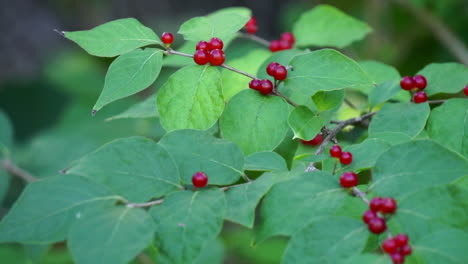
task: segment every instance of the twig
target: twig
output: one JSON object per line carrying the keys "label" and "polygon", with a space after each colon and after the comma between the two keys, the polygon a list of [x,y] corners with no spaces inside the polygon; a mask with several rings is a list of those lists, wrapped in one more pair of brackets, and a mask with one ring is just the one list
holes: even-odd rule
{"label": "twig", "polygon": [[8,172],[12,175],[17,177],[29,183],[37,181],[38,179],[28,172],[20,168],[14,164],[11,160],[7,159],[6,159],[1,162],[2,167]]}
{"label": "twig", "polygon": [[426,102],[429,104],[439,104],[443,103],[447,101],[446,99],[442,99],[438,100],[430,100]]}
{"label": "twig", "polygon": [[293,101],[283,94],[276,90],[276,91],[271,92],[275,95],[280,97],[284,99],[291,105],[294,107],[295,107],[299,106]]}
{"label": "twig", "polygon": [[129,208],[139,208],[150,207],[156,205],[158,205],[164,202],[164,199],[158,199],[160,200],[156,200],[144,203],[128,203],[126,206]]}
{"label": "twig", "polygon": [[363,192],[356,187],[353,187],[352,192],[353,195],[359,197],[364,203],[369,204],[369,202],[367,198],[366,199],[366,194],[367,193]]}
{"label": "twig", "polygon": [[270,46],[270,42],[267,40],[260,37],[256,35],[244,33],[239,33],[239,35],[237,36],[244,38],[249,39],[258,43],[264,46],[268,47]]}
{"label": "twig", "polygon": [[353,109],[359,110],[358,109],[349,99],[345,98],[344,97],[344,102],[350,107]]}
{"label": "twig", "polygon": [[252,79],[257,79],[256,77],[252,75],[237,69],[227,65],[223,63],[223,64],[219,66],[235,72],[243,75]]}

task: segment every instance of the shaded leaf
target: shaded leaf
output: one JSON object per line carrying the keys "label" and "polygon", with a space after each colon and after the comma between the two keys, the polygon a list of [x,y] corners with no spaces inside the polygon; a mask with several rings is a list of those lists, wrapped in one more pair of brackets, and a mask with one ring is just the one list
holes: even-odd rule
{"label": "shaded leaf", "polygon": [[344,150],[351,152],[353,156],[353,160],[351,164],[342,167],[339,171],[352,171],[356,172],[364,169],[368,169],[373,167],[380,156],[383,153],[392,145],[383,140],[377,139],[367,139],[359,144],[355,144],[345,148]]}
{"label": "shaded leaf", "polygon": [[288,123],[290,127],[294,133],[294,138],[299,138],[305,140],[310,140],[314,138],[318,134],[325,123],[325,120],[321,117],[315,114],[308,108],[304,106],[298,106],[291,112],[288,119]]}
{"label": "shaded leaf", "polygon": [[412,243],[413,249],[413,254],[420,259],[421,259],[422,263],[429,264],[438,264],[442,263],[451,264],[464,264],[468,258],[468,251],[465,249],[468,242],[468,233],[453,229],[446,229],[444,230],[439,230],[424,237]]}
{"label": "shaded leaf", "polygon": [[132,118],[152,118],[159,117],[159,114],[157,109],[156,100],[156,96],[150,96],[144,100],[132,106],[123,112],[106,119],[108,121],[119,119]]}
{"label": "shaded leaf", "polygon": [[287,166],[285,161],[282,156],[274,152],[257,152],[245,157],[245,161],[244,170],[255,171],[264,171],[283,170],[287,170]]}

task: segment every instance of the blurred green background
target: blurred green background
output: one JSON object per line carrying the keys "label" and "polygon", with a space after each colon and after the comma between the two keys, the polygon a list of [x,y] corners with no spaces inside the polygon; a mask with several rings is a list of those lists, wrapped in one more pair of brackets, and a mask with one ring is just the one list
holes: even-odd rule
{"label": "blurred green background", "polygon": [[[0,44],[0,108],[11,119],[14,129],[15,145],[11,158],[19,165],[39,178],[56,174],[74,160],[113,139],[133,135],[142,135],[157,139],[165,133],[156,118],[106,120],[145,98],[159,88],[176,68],[165,67],[155,84],[139,94],[112,104],[92,117],[90,112],[103,86],[106,69],[111,60],[93,57],[52,30],[56,29],[68,31],[87,29],[114,19],[129,17],[134,17],[160,34],[164,32],[177,32],[179,25],[191,17],[203,15],[224,7],[233,6],[245,6],[251,8],[258,21],[259,35],[270,40],[278,37],[281,32],[290,31],[294,23],[302,12],[322,3],[330,4],[370,24],[374,31],[362,41],[357,42],[341,51],[356,60],[376,60],[395,66],[402,75],[410,75],[432,62],[460,61],[464,58],[456,54],[457,43],[463,47],[468,41],[468,0],[385,0],[288,1],[272,0],[245,1],[238,0],[222,1],[208,0],[190,1],[176,0],[140,1],[112,0],[17,0],[0,3],[0,26],[2,33]],[[270,240],[256,247],[251,247],[252,232],[230,223],[226,223],[221,239],[224,249],[218,242],[214,242],[212,261],[221,258],[224,250],[224,263],[279,263],[285,243],[283,239]],[[37,246],[0,245],[0,263],[73,263],[63,244],[54,245],[46,254],[47,247]],[[0,209],[0,218],[4,215],[25,186],[19,179],[12,179]],[[228,61],[240,56],[256,45],[243,41],[236,41],[227,50]],[[182,43],[181,35],[176,35],[176,47]],[[457,39],[446,38],[447,28]],[[140,259],[134,263],[146,263]]]}

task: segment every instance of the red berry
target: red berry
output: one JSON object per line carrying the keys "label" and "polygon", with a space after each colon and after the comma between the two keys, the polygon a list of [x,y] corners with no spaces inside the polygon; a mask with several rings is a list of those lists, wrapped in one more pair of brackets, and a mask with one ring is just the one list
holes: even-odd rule
{"label": "red berry", "polygon": [[344,172],[340,178],[340,183],[342,187],[347,188],[355,187],[358,183],[358,178],[356,174],[352,172]]}
{"label": "red berry", "polygon": [[414,83],[413,78],[409,77],[410,76],[406,76],[401,79],[400,84],[401,88],[405,90],[410,90],[416,87]]}
{"label": "red berry", "polygon": [[368,224],[369,231],[375,234],[379,234],[383,233],[386,229],[386,224],[385,220],[379,217],[378,217],[371,219]]}
{"label": "red berry", "polygon": [[172,43],[174,39],[174,38],[173,34],[166,32],[164,32],[161,37],[161,39],[163,43],[168,45]]}
{"label": "red berry", "polygon": [[257,25],[246,25],[245,27],[247,32],[250,34],[255,34],[257,31],[258,30]]}
{"label": "red berry", "polygon": [[213,50],[217,49],[222,50],[224,45],[222,40],[218,38],[212,38],[209,42],[209,46],[211,50]]}
{"label": "red berry", "polygon": [[384,200],[380,197],[377,197],[373,198],[370,202],[369,207],[373,212],[377,212],[381,210],[382,200]]}
{"label": "red berry", "polygon": [[285,79],[287,76],[288,72],[285,66],[280,65],[275,68],[275,72],[273,76],[275,79],[280,81]]}
{"label": "red berry", "polygon": [[412,247],[409,245],[405,245],[400,248],[400,253],[403,255],[411,255],[412,251]]}
{"label": "red berry", "polygon": [[417,75],[412,78],[415,87],[421,90],[425,89],[427,85],[427,81],[426,78],[422,75]]}
{"label": "red berry", "polygon": [[210,59],[210,56],[208,52],[204,50],[197,50],[195,53],[193,58],[196,64],[197,63],[199,65],[204,65],[208,63]]}
{"label": "red berry", "polygon": [[274,76],[276,67],[280,66],[280,64],[276,62],[272,62],[267,66],[266,71],[268,75],[273,77]]}
{"label": "red berry", "polygon": [[200,188],[201,188],[207,185],[208,181],[208,175],[203,172],[196,172],[192,177],[192,182],[195,187]]}
{"label": "red berry", "polygon": [[413,96],[413,101],[417,104],[422,103],[427,101],[427,94],[423,91],[418,91],[420,92],[416,92]]}
{"label": "red berry", "polygon": [[339,159],[342,164],[347,165],[351,163],[353,159],[353,157],[351,153],[349,152],[342,152],[342,153]]}
{"label": "red berry", "polygon": [[363,221],[367,224],[371,221],[370,220],[378,216],[377,215],[377,214],[371,210],[367,210],[363,215],[362,217]]}
{"label": "red berry", "polygon": [[389,238],[385,240],[384,241],[382,244],[382,248],[386,253],[391,254],[397,252],[398,248],[397,244],[396,243],[393,238]]}
{"label": "red berry", "polygon": [[281,40],[287,41],[288,42],[292,44],[295,42],[295,38],[293,34],[294,33],[289,32],[285,32],[281,34],[280,39]]}
{"label": "red berry", "polygon": [[468,86],[467,84],[464,88],[464,93],[467,97],[468,95]]}
{"label": "red berry", "polygon": [[210,47],[209,43],[205,41],[199,41],[196,46],[196,50],[205,50],[210,51],[209,47]]}
{"label": "red berry", "polygon": [[220,49],[215,49],[211,51],[210,54],[209,62],[213,65],[217,66],[222,65],[225,61],[225,56],[224,52]]}
{"label": "red berry", "polygon": [[394,238],[395,241],[398,247],[401,247],[407,245],[409,240],[408,236],[405,234],[397,234]]}
{"label": "red berry", "polygon": [[390,255],[390,256],[392,260],[393,264],[402,264],[404,263],[404,259],[405,259],[403,255],[397,252]]}
{"label": "red berry", "polygon": [[387,198],[383,198],[381,203],[380,208],[381,212],[385,214],[391,214],[395,212],[397,208],[397,204],[395,200],[393,198],[389,197]]}
{"label": "red berry", "polygon": [[271,52],[275,52],[280,50],[280,41],[278,40],[274,40],[270,42],[269,48]]}
{"label": "red berry", "polygon": [[279,44],[279,48],[280,50],[284,50],[291,49],[293,45],[293,44],[289,42],[284,40],[280,40]]}
{"label": "red berry", "polygon": [[254,16],[250,16],[252,17],[248,20],[250,21],[247,21],[246,25],[256,25],[257,23],[256,18]]}
{"label": "red berry", "polygon": [[340,158],[341,154],[342,154],[342,150],[340,146],[338,145],[334,145],[330,148],[330,152],[329,150],[331,156],[336,158]]}
{"label": "red berry", "polygon": [[261,81],[257,79],[252,80],[249,84],[249,86],[251,89],[258,90],[259,87],[261,83]]}
{"label": "red berry", "polygon": [[321,134],[317,134],[313,139],[308,141],[304,140],[301,140],[301,142],[305,145],[313,145],[315,146],[320,144],[323,140],[323,138]]}
{"label": "red berry", "polygon": [[273,84],[270,80],[266,79],[263,80],[262,79],[260,85],[257,90],[261,93],[265,95],[267,95],[272,92],[273,88]]}

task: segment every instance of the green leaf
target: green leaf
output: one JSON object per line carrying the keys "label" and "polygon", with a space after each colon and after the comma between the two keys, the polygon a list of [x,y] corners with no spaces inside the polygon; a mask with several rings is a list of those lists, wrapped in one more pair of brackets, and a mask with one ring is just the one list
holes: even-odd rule
{"label": "green leaf", "polygon": [[353,156],[353,162],[350,164],[342,167],[339,171],[352,171],[356,172],[361,170],[366,169],[372,168],[375,164],[380,155],[386,151],[391,145],[385,141],[380,139],[367,139],[359,144],[355,144],[345,148],[345,151],[351,152]]}
{"label": "green leaf", "polygon": [[295,56],[290,63],[293,68],[289,73],[285,83],[286,87],[293,90],[298,90],[305,95],[311,96],[320,91],[327,91],[366,86],[373,86],[373,82],[367,75],[358,63],[335,50],[329,49],[322,49],[307,54]]}
{"label": "green leaf", "polygon": [[381,84],[387,81],[396,80],[400,81],[401,77],[397,69],[392,66],[379,62],[369,60],[371,61],[360,61],[359,64],[372,80],[377,84]]}
{"label": "green leaf", "polygon": [[453,229],[446,229],[444,230],[439,230],[424,237],[412,243],[414,255],[421,260],[421,263],[428,264],[438,264],[442,263],[447,264],[464,264],[468,258],[468,252],[465,247],[468,243],[468,233]]}
{"label": "green leaf", "polygon": [[148,213],[141,209],[118,206],[120,207],[103,208],[86,211],[82,216],[75,221],[70,230],[68,237],[68,245],[75,261],[79,264],[109,263],[118,264],[126,264],[134,258],[152,242],[155,229],[154,222]]}
{"label": "green leaf", "polygon": [[293,32],[296,38],[296,45],[303,47],[314,46],[321,46],[342,48],[347,46],[356,41],[363,39],[372,29],[366,24],[354,18],[349,16],[332,6],[326,5],[320,5],[304,13],[294,25],[293,28]]}
{"label": "green leaf", "polygon": [[312,96],[312,100],[313,100],[315,105],[320,112],[328,110],[331,110],[341,106],[344,100],[345,94],[344,95],[344,90],[333,90],[331,91],[320,91],[318,92]]}
{"label": "green leaf", "polygon": [[206,243],[212,241],[221,231],[225,209],[225,200],[224,193],[218,189],[209,189],[211,190],[198,191],[194,192],[188,191],[182,191],[173,193],[166,197],[163,203],[159,206],[153,207],[149,211],[156,223],[156,245],[159,251],[157,262],[162,264],[171,263],[189,264],[200,255]]}
{"label": "green leaf", "polygon": [[224,246],[222,241],[218,238],[211,241],[207,242],[202,250],[202,251],[194,263],[195,264],[222,264],[224,259]]}
{"label": "green leaf", "polygon": [[183,183],[191,183],[191,179],[193,174],[198,171],[204,171],[209,177],[209,184],[215,184],[224,185],[236,182],[243,173],[244,159],[242,152],[236,144],[222,139],[216,138],[206,132],[193,130],[178,130],[167,134],[160,140],[159,144],[163,146],[174,158],[178,166]]}
{"label": "green leaf", "polygon": [[3,155],[5,151],[5,153],[12,147],[13,143],[13,128],[11,123],[8,117],[4,112],[0,110],[0,159]]}
{"label": "green leaf", "polygon": [[451,182],[462,176],[466,175],[468,171],[468,160],[456,153],[451,151],[432,141],[428,140],[418,140],[408,142],[393,146],[380,156],[376,163],[373,173],[374,184],[370,187],[375,192],[398,198],[423,188]]}
{"label": "green leaf", "polygon": [[161,123],[167,131],[189,128],[201,130],[205,130],[214,125],[224,109],[224,100],[222,94],[221,75],[216,67],[192,65],[181,69],[174,73],[160,89],[157,98],[157,103],[160,114]]}
{"label": "green leaf", "polygon": [[274,185],[264,199],[261,207],[260,216],[260,222],[255,241],[260,242],[273,235],[292,235],[307,225],[314,220],[320,217],[331,214],[342,205],[347,194],[345,190],[339,186],[338,182],[334,179],[330,173],[318,171],[310,173],[304,173],[300,176],[296,176],[288,180],[282,181]]}
{"label": "green leaf", "polygon": [[305,51],[296,49],[288,49],[290,50],[286,50],[275,52],[270,54],[270,57],[263,61],[263,62],[258,69],[257,74],[257,78],[260,79],[268,79],[272,77],[268,75],[266,71],[267,66],[272,62],[277,62],[283,65],[287,66],[294,57],[298,55],[306,53]]}
{"label": "green leaf", "polygon": [[[225,100],[228,101],[236,94],[241,91],[249,88],[249,83],[251,79],[245,76],[229,70],[224,69],[222,72],[223,95]],[[262,49],[258,49],[252,51],[246,55],[236,59],[228,62],[228,64],[232,67],[239,69],[250,74],[255,75],[260,66],[263,62],[271,53],[268,51]]]}
{"label": "green leaf", "polygon": [[220,127],[223,137],[234,142],[241,148],[245,155],[248,155],[255,152],[266,151],[271,151],[281,143],[288,130],[287,118],[289,113],[289,106],[283,99],[275,96],[266,96],[262,95],[256,91],[249,89],[239,93],[230,100],[220,120]]}
{"label": "green leaf", "polygon": [[345,263],[351,257],[358,254],[364,249],[369,233],[366,226],[360,220],[344,217],[326,217],[313,222],[295,234],[290,241],[286,250],[282,263],[308,263],[312,264],[319,263]]}
{"label": "green leaf", "polygon": [[153,198],[161,197],[179,188],[183,188],[179,184],[179,172],[174,160],[166,150],[151,140],[141,137],[131,137],[113,141],[105,145],[75,162],[72,165],[67,171],[67,173],[84,176],[106,185],[117,193],[132,202],[143,202]]}
{"label": "green leaf", "polygon": [[283,170],[287,170],[287,166],[285,161],[282,156],[274,152],[258,152],[250,155],[245,158],[244,170],[255,171],[266,171]]}
{"label": "green leaf", "polygon": [[256,207],[260,200],[270,188],[274,182],[273,174],[265,174],[253,181],[253,182],[240,185],[231,188],[226,192],[227,208],[225,216],[225,219],[245,226],[249,228],[253,228]]}
{"label": "green leaf", "polygon": [[133,18],[124,18],[106,23],[89,30],[70,32],[63,32],[67,38],[75,42],[90,54],[95,56],[112,57],[123,54],[144,46],[154,44],[162,44],[157,35],[149,28],[144,26],[137,20]]}
{"label": "green leaf", "polygon": [[123,112],[106,119],[106,121],[116,120],[117,119],[140,118],[152,118],[159,117],[159,114],[157,109],[156,100],[156,96],[150,96],[144,100],[132,106]]}
{"label": "green leaf", "polygon": [[429,117],[430,111],[429,105],[426,103],[417,104],[409,103],[397,103],[393,104],[385,104],[372,120],[369,127],[369,135],[380,133],[396,132],[403,133],[413,138],[421,132],[425,127],[427,118]]}
{"label": "green leaf", "polygon": [[396,145],[401,143],[406,142],[411,140],[411,137],[403,133],[399,132],[378,132],[380,133],[375,133],[371,135],[369,135],[369,138],[381,139],[392,145]]}
{"label": "green leaf", "polygon": [[85,207],[108,205],[113,203],[121,197],[113,194],[103,186],[83,177],[70,175],[65,176],[61,175],[51,177],[29,184],[9,212],[0,223],[0,242],[42,243],[43,244],[64,240],[68,232],[70,226],[80,214]]}
{"label": "green leaf", "polygon": [[299,138],[305,140],[310,140],[314,138],[320,131],[325,122],[323,118],[319,116],[314,114],[310,109],[304,106],[298,106],[291,112],[288,119],[288,123],[290,127],[294,133],[294,138]]}
{"label": "green leaf", "polygon": [[347,261],[343,263],[350,264],[391,264],[392,262],[389,256],[385,254],[376,254],[364,253],[366,254],[356,255],[353,256]]}
{"label": "green leaf", "polygon": [[4,198],[6,195],[8,191],[10,184],[10,177],[6,171],[2,168],[0,168],[0,203],[2,203]]}
{"label": "green leaf", "polygon": [[183,35],[186,40],[197,41],[203,40],[208,42],[212,37],[216,37],[225,40],[233,38],[234,34],[241,29],[242,29],[251,16],[251,12],[249,9],[241,7],[232,7],[219,10],[206,16],[196,17],[189,20],[182,24],[178,32],[179,34]]}
{"label": "green leaf", "polygon": [[410,101],[410,94],[406,91],[402,90],[400,86],[399,80],[391,80],[382,83],[378,85],[370,91],[369,96],[369,104],[373,107],[378,105],[391,99],[395,99],[401,101],[406,102]]}
{"label": "green leaf", "polygon": [[428,96],[440,93],[444,93],[449,94],[458,93],[463,90],[463,89],[468,82],[468,69],[465,65],[458,63],[433,63],[428,65],[416,74],[420,74],[426,77],[427,81],[427,86],[425,90]]}
{"label": "green leaf", "polygon": [[430,138],[442,144],[446,147],[458,152],[468,158],[468,100],[464,99],[450,99],[442,105],[432,110],[431,114],[428,121],[428,128],[427,130]]}
{"label": "green leaf", "polygon": [[148,48],[143,50],[139,49],[122,55],[112,62],[106,75],[104,88],[95,105],[92,111],[98,111],[104,106],[114,101],[134,94],[150,86],[156,79],[160,72],[162,65],[162,60],[163,50]]}

